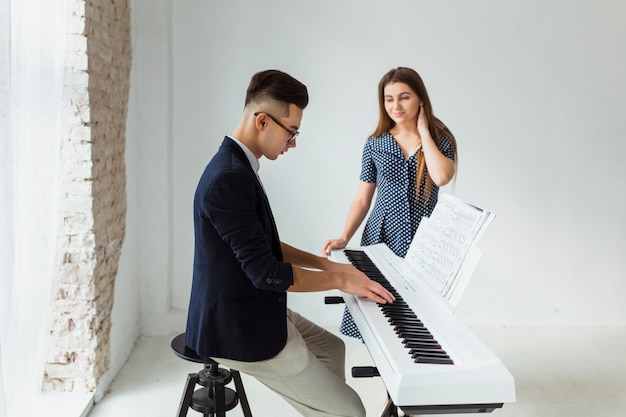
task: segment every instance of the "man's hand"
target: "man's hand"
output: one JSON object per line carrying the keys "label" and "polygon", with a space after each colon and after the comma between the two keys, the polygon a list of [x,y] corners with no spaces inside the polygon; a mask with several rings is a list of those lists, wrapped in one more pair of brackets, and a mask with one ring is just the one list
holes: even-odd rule
{"label": "man's hand", "polygon": [[393,302],[395,298],[387,289],[377,282],[372,280],[353,266],[349,264],[334,263],[331,271],[341,273],[343,280],[343,285],[339,289],[344,292],[361,297],[365,297],[378,303],[384,304]]}

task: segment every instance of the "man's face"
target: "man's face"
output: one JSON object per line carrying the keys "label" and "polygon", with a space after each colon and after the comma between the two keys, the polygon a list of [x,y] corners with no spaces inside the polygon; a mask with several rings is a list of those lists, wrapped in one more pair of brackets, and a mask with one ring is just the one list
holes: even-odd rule
{"label": "man's face", "polygon": [[289,117],[278,115],[271,115],[267,113],[264,122],[268,124],[265,137],[263,141],[263,148],[262,152],[265,157],[271,160],[275,160],[280,155],[288,151],[288,149],[296,146],[296,138],[301,121],[303,113],[302,109],[293,104],[289,104]]}

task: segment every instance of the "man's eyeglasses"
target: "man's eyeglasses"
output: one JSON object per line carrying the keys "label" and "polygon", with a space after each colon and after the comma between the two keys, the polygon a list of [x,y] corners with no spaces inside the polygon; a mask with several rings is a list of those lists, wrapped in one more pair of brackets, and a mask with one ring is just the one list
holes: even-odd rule
{"label": "man's eyeglasses", "polygon": [[278,120],[267,112],[255,112],[254,115],[255,117],[262,113],[266,114],[267,116],[288,133],[291,135],[287,143],[290,144],[294,141],[299,134],[300,133],[299,131],[295,131],[290,129],[284,125]]}

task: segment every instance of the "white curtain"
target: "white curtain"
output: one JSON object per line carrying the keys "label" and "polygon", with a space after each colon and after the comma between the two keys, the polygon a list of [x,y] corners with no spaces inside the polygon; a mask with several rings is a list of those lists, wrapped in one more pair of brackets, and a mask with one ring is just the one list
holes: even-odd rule
{"label": "white curtain", "polygon": [[59,268],[62,218],[61,204],[62,200],[60,148],[67,133],[65,121],[68,107],[64,100],[64,61],[66,36],[67,0],[0,0],[0,275],[0,416],[14,417],[31,416],[40,393],[48,339],[54,286]]}

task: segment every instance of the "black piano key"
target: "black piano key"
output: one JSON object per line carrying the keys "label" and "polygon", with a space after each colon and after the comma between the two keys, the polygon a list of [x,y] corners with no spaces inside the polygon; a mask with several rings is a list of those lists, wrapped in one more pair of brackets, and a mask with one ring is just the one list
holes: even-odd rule
{"label": "black piano key", "polygon": [[446,356],[441,356],[421,355],[413,355],[413,361],[416,363],[447,363],[452,362],[450,358]]}
{"label": "black piano key", "polygon": [[384,314],[390,317],[396,317],[399,319],[404,319],[408,321],[415,321],[419,322],[420,321],[416,314],[408,307],[398,308],[403,306],[395,306],[394,308],[382,309]]}
{"label": "black piano key", "polygon": [[418,328],[405,328],[399,327],[394,329],[397,335],[401,338],[405,338],[411,340],[434,340],[434,338],[430,332],[425,328],[423,332]]}
{"label": "black piano key", "polygon": [[394,324],[399,327],[406,328],[425,328],[424,324],[420,321],[415,319],[409,319],[401,317],[396,318],[392,317],[387,321],[394,323],[392,324]]}
{"label": "black piano key", "polygon": [[384,308],[382,309],[385,315],[392,317],[400,317],[414,319],[414,320],[418,320],[418,319],[415,313],[407,309],[389,308],[386,309]]}
{"label": "black piano key", "polygon": [[439,342],[433,338],[431,334],[415,333],[410,334],[406,333],[405,334],[399,333],[398,335],[401,339],[403,344],[415,343],[428,344],[438,344]]}
{"label": "black piano key", "polygon": [[404,344],[413,343],[435,344],[439,344],[433,337],[430,333],[410,333],[402,332],[398,334]]}
{"label": "black piano key", "polygon": [[418,336],[413,336],[407,337],[401,336],[401,342],[404,346],[408,348],[425,346],[430,347],[434,347],[441,348],[439,342],[431,337],[430,338],[426,337],[422,337]]}
{"label": "black piano key", "polygon": [[393,329],[399,336],[416,337],[429,337],[433,338],[433,337],[429,330],[422,326],[406,326],[398,325]]}
{"label": "black piano key", "polygon": [[414,348],[418,348],[425,347],[442,349],[441,345],[435,340],[431,338],[432,339],[426,339],[412,338],[410,339],[402,339],[406,341],[402,343],[405,347],[409,349]]}
{"label": "black piano key", "polygon": [[395,327],[394,330],[398,335],[402,335],[404,334],[411,335],[415,334],[416,335],[430,335],[432,336],[430,332],[427,328],[422,325],[423,326],[408,326],[404,327],[398,326]]}
{"label": "black piano key", "polygon": [[409,312],[415,314],[407,303],[408,302],[404,301],[400,296],[400,300],[396,299],[393,304],[385,304],[386,308],[388,311],[397,312]]}
{"label": "black piano key", "polygon": [[401,300],[399,301],[397,300],[393,302],[395,303],[389,304],[385,304],[386,308],[390,310],[406,310],[411,308],[408,305],[405,301]]}
{"label": "black piano key", "polygon": [[383,309],[383,313],[388,317],[392,317],[402,319],[412,320],[419,321],[419,320],[416,315],[412,311],[408,310],[394,309]]}
{"label": "black piano key", "polygon": [[423,331],[428,329],[424,325],[420,320],[416,320],[401,318],[394,318],[392,317],[388,319],[388,322],[400,330],[407,331],[415,330],[419,332]]}
{"label": "black piano key", "polygon": [[410,354],[415,358],[429,358],[427,357],[436,358],[445,358],[449,359],[449,357],[445,352],[441,350],[437,351],[430,351],[415,349],[411,349]]}
{"label": "black piano key", "polygon": [[449,358],[447,359],[443,358],[417,358],[413,360],[416,363],[440,364],[447,364],[452,365],[455,363]]}
{"label": "black piano key", "polygon": [[388,318],[388,322],[393,325],[397,326],[398,328],[411,329],[426,329],[425,325],[419,320],[413,320],[400,317],[396,317],[390,316]]}
{"label": "black piano key", "polygon": [[424,356],[445,357],[449,357],[442,349],[430,348],[413,348],[408,352],[413,356]]}
{"label": "black piano key", "polygon": [[344,250],[345,254],[353,265],[364,273],[371,279],[379,283],[394,295],[395,301],[390,304],[377,304],[402,342],[415,363],[448,364],[453,364],[452,360],[439,344],[406,302],[378,269],[365,252],[360,250]]}
{"label": "black piano key", "polygon": [[449,358],[449,357],[443,350],[435,351],[429,351],[417,349],[412,349],[410,352],[411,355],[415,357],[420,357],[427,358],[425,357],[440,358]]}
{"label": "black piano key", "polygon": [[410,334],[430,334],[430,332],[423,324],[419,325],[420,324],[417,324],[413,325],[399,325],[395,326],[394,331],[399,335],[403,333]]}
{"label": "black piano key", "polygon": [[403,331],[401,330],[397,332],[398,336],[401,340],[405,340],[411,342],[420,342],[433,343],[437,343],[436,341],[430,332],[415,332]]}
{"label": "black piano key", "polygon": [[412,337],[412,338],[402,340],[407,340],[402,344],[406,347],[410,349],[410,348],[429,347],[442,348],[440,344],[434,339]]}

